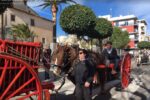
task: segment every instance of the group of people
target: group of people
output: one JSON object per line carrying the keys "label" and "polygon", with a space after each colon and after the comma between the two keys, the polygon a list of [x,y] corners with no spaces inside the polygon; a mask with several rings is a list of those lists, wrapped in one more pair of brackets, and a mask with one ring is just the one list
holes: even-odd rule
{"label": "group of people", "polygon": [[[79,55],[79,61],[75,66],[74,72],[75,76],[75,81],[76,85],[75,92],[75,96],[76,100],[91,100],[92,88],[93,84],[92,86],[94,80],[94,76],[96,71],[99,73],[97,74],[100,80],[101,88],[101,93],[104,93],[105,89],[104,89],[106,77],[105,78],[106,73],[108,77],[107,78],[111,79],[114,74],[115,76],[117,72],[116,70],[119,66],[118,67],[119,60],[119,56],[117,54],[117,50],[114,48],[112,48],[112,43],[107,41],[106,46],[103,50],[102,53],[104,55],[105,63],[103,62],[96,67],[96,68],[90,66],[92,66],[88,60],[87,55],[87,53],[85,49],[80,49],[79,52],[78,57]],[[130,59],[130,56],[128,52],[128,49],[124,49],[124,55],[127,55]],[[130,65],[126,67],[129,67],[128,70],[129,72],[130,67],[131,64],[127,64]],[[124,62],[125,65],[128,63]],[[107,69],[107,74],[106,72]]]}
{"label": "group of people", "polygon": [[[75,81],[75,99],[78,100],[91,100],[93,82],[95,81],[94,78],[96,72],[96,70],[98,74],[97,74],[100,80],[101,87],[101,91],[104,92],[104,85],[107,77],[107,81],[108,80],[111,80],[114,74],[115,76],[117,72],[118,71],[116,71],[119,66],[118,67],[119,60],[119,56],[117,54],[117,50],[114,48],[112,48],[112,44],[111,42],[107,42],[104,49],[103,49],[102,53],[104,56],[105,62],[100,62],[102,63],[96,66],[97,67],[92,67],[92,65],[87,56],[88,54],[88,52],[84,49],[79,49],[78,54],[78,62],[74,64],[74,69],[72,73],[73,75],[74,73]],[[48,58],[51,58],[46,54],[51,52],[48,50],[46,50],[44,54],[44,56],[47,58],[43,58],[44,67],[45,66],[50,66],[49,63],[46,63]],[[125,52],[126,54],[129,52]],[[126,49],[125,51],[127,51]],[[107,76],[106,75],[107,73]]]}
{"label": "group of people", "polygon": [[149,54],[150,56],[150,50],[146,49],[142,49],[144,50],[138,50],[134,52],[134,55],[133,55],[136,60],[137,66],[140,66],[140,64],[145,63],[149,63],[150,58]]}

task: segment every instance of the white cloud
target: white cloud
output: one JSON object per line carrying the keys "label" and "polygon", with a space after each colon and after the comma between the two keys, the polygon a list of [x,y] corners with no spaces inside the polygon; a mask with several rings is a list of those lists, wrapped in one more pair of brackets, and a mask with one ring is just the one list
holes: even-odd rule
{"label": "white cloud", "polygon": [[150,5],[149,7],[150,3],[150,2],[139,2],[141,3],[137,2],[138,3],[134,2],[129,2],[131,3],[126,3],[126,5],[123,3],[121,3],[118,5],[117,6],[118,9],[115,9],[117,13],[118,12],[126,15],[129,14],[133,14],[139,18],[140,19],[145,19],[148,25],[147,24],[147,29],[149,30],[147,30],[150,34]]}
{"label": "white cloud", "polygon": [[131,7],[132,12],[136,14],[135,15],[139,17],[139,19],[145,19],[148,25],[147,24],[148,29],[147,27],[148,31],[147,29],[148,33],[150,33],[150,9],[149,11],[150,7],[149,4],[150,6],[150,2],[144,2],[146,3],[142,2],[144,3],[139,3],[132,6],[134,7]]}
{"label": "white cloud", "polygon": [[73,0],[79,4],[84,4],[85,2],[85,0]]}
{"label": "white cloud", "polygon": [[42,4],[42,1],[28,1],[27,4],[31,7],[36,7],[41,4]]}

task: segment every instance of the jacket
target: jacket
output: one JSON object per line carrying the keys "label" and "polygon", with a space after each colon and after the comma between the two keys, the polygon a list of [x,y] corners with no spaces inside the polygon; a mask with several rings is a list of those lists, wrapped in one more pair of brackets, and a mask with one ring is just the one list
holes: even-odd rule
{"label": "jacket", "polygon": [[93,78],[95,70],[94,66],[92,66],[90,62],[87,60],[83,60],[85,61],[78,61],[76,65],[75,63],[73,74],[74,72],[75,82],[77,84],[81,84],[82,85],[86,82],[87,82],[91,83],[93,80]]}

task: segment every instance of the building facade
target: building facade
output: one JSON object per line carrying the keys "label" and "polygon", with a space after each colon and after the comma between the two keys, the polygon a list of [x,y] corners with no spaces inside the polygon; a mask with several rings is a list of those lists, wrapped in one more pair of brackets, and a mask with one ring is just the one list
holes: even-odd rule
{"label": "building facade", "polygon": [[138,20],[138,18],[136,16],[132,15],[122,16],[116,17],[112,17],[109,15],[105,15],[107,16],[98,16],[101,18],[105,18],[112,22],[112,25],[115,26],[119,27],[124,31],[128,31],[129,33],[129,35],[130,41],[128,45],[131,47],[129,48],[137,48],[137,43],[141,41],[145,41],[146,32],[147,28],[147,24],[145,20],[144,19],[140,20]]}
{"label": "building facade", "polygon": [[[4,12],[3,17],[4,15],[3,20],[3,27],[6,39],[10,39],[12,38],[9,34],[9,30],[11,29],[12,25],[23,24],[28,24],[30,29],[35,33],[34,41],[36,42],[40,42],[43,43],[43,46],[48,46],[52,43],[53,39],[53,23],[52,21],[41,17],[29,7],[27,6],[27,2],[21,1],[22,0],[14,2],[13,3],[13,8],[6,8],[8,9]],[[2,20],[1,20],[0,21],[0,26],[1,28],[1,24]],[[0,15],[0,20],[1,18],[1,17]]]}

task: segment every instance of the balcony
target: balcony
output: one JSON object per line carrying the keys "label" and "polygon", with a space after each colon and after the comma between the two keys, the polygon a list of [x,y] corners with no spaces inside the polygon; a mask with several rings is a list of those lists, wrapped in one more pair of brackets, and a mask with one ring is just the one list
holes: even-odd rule
{"label": "balcony", "polygon": [[134,34],[138,34],[138,32],[129,32],[129,34],[133,35]]}

